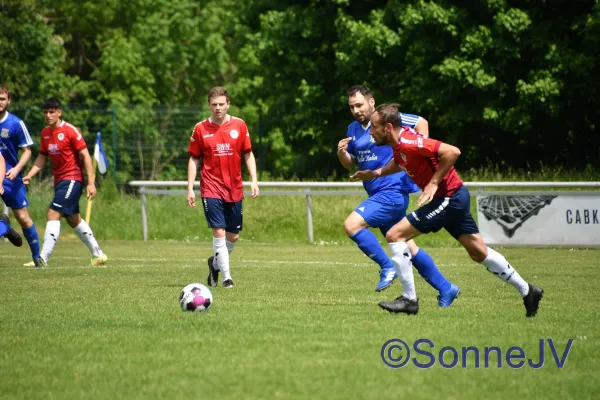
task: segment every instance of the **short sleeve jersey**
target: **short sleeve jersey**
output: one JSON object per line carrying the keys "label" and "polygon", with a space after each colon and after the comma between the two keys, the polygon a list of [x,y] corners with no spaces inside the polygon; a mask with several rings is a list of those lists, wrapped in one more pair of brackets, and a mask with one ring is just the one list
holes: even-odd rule
{"label": "short sleeve jersey", "polygon": [[[370,134],[371,127],[370,122],[365,129],[358,121],[355,121],[348,126],[347,136],[353,139],[348,143],[347,152],[356,160],[359,170],[374,170],[384,166],[393,158],[393,149],[388,146],[377,146]],[[363,185],[370,198],[376,194],[388,193],[389,201],[394,201],[394,198],[402,196],[402,193],[409,193],[417,191],[413,183],[404,172],[402,172],[388,176],[384,176],[367,181],[363,181]],[[418,122],[420,117],[416,115],[401,113],[402,125],[414,128]]]}
{"label": "short sleeve jersey", "polygon": [[[394,158],[398,165],[405,167],[410,178],[422,189],[426,187],[437,170],[439,165],[439,155],[438,153],[441,142],[433,139],[427,138],[419,134],[410,128],[404,127],[400,132],[399,141],[394,150]],[[446,176],[442,179],[433,198],[448,197],[455,193],[463,184],[461,179],[453,166],[452,166]]]}
{"label": "short sleeve jersey", "polygon": [[200,174],[200,193],[202,197],[220,199],[226,202],[238,202],[244,198],[242,178],[241,155],[252,150],[250,136],[245,122],[241,119],[229,115],[227,120],[220,126],[208,119],[195,125],[189,144],[188,152],[192,158],[202,158],[202,166]]}
{"label": "short sleeve jersey", "polygon": [[20,147],[28,147],[33,145],[33,142],[29,133],[23,121],[11,113],[7,112],[4,118],[0,122],[0,150],[6,162],[6,169],[7,171],[17,165],[19,158],[18,152]]}
{"label": "short sleeve jersey", "polygon": [[41,131],[40,152],[41,154],[49,156],[51,160],[55,184],[64,180],[73,180],[83,182],[83,171],[82,162],[78,154],[82,150],[87,148],[85,141],[77,128],[68,122],[62,121],[56,129],[48,126]]}

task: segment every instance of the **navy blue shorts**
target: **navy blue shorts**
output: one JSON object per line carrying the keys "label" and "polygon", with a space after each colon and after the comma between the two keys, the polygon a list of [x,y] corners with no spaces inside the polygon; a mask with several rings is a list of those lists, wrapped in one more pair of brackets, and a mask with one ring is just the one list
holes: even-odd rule
{"label": "navy blue shorts", "polygon": [[55,194],[49,208],[59,212],[66,216],[74,215],[80,213],[79,206],[79,201],[82,193],[83,183],[75,180],[65,180],[57,183],[54,188],[55,190]]}
{"label": "navy blue shorts", "polygon": [[243,227],[243,220],[242,201],[236,202],[226,202],[220,199],[208,198],[202,198],[205,217],[210,228],[225,228],[226,232],[235,233],[239,233]]}
{"label": "navy blue shorts", "polygon": [[470,212],[470,194],[467,187],[463,186],[450,197],[440,198],[435,198],[429,203],[410,213],[407,217],[409,221],[419,232],[424,233],[436,232],[443,228],[451,234],[456,239],[465,234],[478,234],[479,230]]}
{"label": "navy blue shorts", "polygon": [[18,177],[18,178],[12,181],[4,178],[2,185],[4,189],[4,194],[1,196],[6,206],[12,209],[18,209],[29,206],[29,203],[26,196],[26,190],[25,186],[22,181],[22,178]]}

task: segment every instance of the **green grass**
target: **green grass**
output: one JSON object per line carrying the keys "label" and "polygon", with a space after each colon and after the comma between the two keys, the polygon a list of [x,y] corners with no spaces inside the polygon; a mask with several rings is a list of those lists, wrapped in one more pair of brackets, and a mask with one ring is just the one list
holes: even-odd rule
{"label": "green grass", "polygon": [[[83,245],[65,235],[59,242],[46,270],[32,270],[20,266],[29,259],[26,251],[0,242],[0,392],[3,400],[31,398],[58,399],[176,399],[189,398],[216,399],[485,399],[500,398],[557,399],[592,399],[600,397],[598,323],[600,304],[597,294],[599,250],[499,249],[525,278],[542,286],[547,291],[537,318],[527,319],[517,292],[469,260],[463,249],[427,248],[446,276],[461,285],[462,295],[450,309],[438,309],[433,289],[416,276],[421,309],[416,317],[389,314],[377,308],[377,302],[398,296],[399,284],[380,294],[374,292],[378,268],[353,246],[240,243],[231,257],[235,289],[213,288],[215,304],[208,313],[185,313],[179,310],[178,297],[183,285],[206,278],[205,258],[212,252],[208,242],[192,243],[172,241],[138,242],[105,241],[101,243],[111,262],[105,269],[88,267],[89,254]],[[379,356],[383,343],[397,337],[411,343],[420,338],[432,339],[438,349],[444,346],[498,346],[505,352],[512,346],[524,347],[527,358],[539,359],[538,339],[554,339],[560,355],[569,339],[575,339],[565,367],[557,368],[547,347],[544,368],[475,368],[471,358],[466,368],[445,369],[439,365],[421,370],[410,364],[398,370],[386,367]]]}

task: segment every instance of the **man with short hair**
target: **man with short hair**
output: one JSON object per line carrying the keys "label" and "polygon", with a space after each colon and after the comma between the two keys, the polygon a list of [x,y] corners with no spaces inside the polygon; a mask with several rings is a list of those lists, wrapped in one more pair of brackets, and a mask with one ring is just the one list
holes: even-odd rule
{"label": "man with short hair", "polygon": [[[378,228],[384,236],[393,225],[405,217],[409,201],[409,194],[419,190],[404,172],[363,182],[364,187],[370,197],[358,205],[344,222],[344,228],[349,238],[355,242],[361,251],[376,262],[380,267],[380,280],[375,289],[379,292],[389,287],[397,274],[394,265],[372,232],[368,230],[369,227]],[[356,120],[348,126],[347,137],[339,142],[337,155],[344,168],[350,169],[357,165],[359,169],[376,169],[385,166],[393,157],[392,149],[387,146],[377,146],[370,135],[371,126],[370,119],[375,109],[375,102],[371,89],[357,84],[348,90],[348,105]],[[443,307],[450,306],[459,293],[459,288],[448,281],[438,269],[430,255],[418,247],[412,240],[408,242],[413,265],[429,284],[439,292],[439,305]],[[419,131],[425,136],[429,134],[427,121],[419,116],[410,114],[402,114],[403,124]],[[415,283],[412,273],[400,278]]]}
{"label": "man with short hair", "polygon": [[71,124],[62,120],[62,105],[57,98],[52,97],[46,100],[43,106],[43,113],[48,126],[43,129],[41,133],[40,150],[33,166],[23,179],[25,184],[29,184],[32,177],[36,175],[43,167],[49,157],[51,159],[55,193],[47,212],[47,222],[41,254],[39,261],[41,267],[47,266],[48,261],[60,234],[61,218],[65,218],[67,222],[75,231],[80,240],[86,245],[91,254],[91,266],[97,266],[107,263],[108,257],[100,248],[90,227],[80,216],[79,203],[83,188],[84,182],[83,170],[85,170],[88,180],[86,188],[87,199],[91,199],[96,195],[95,178],[95,173],[90,155],[85,142],[79,130]]}
{"label": "man with short hair", "polygon": [[187,175],[188,181],[188,192],[186,199],[189,206],[195,208],[195,195],[193,187],[198,170],[201,166],[200,179],[200,194],[206,219],[213,235],[213,256],[208,258],[209,275],[206,282],[211,286],[217,286],[219,270],[222,274],[222,284],[224,288],[233,288],[234,284],[230,272],[229,254],[233,251],[243,226],[242,215],[242,201],[244,197],[242,177],[241,160],[243,158],[247,167],[251,181],[251,197],[256,198],[259,194],[256,170],[256,162],[252,150],[250,136],[246,124],[242,119],[229,115],[230,98],[226,88],[217,86],[208,91],[208,103],[211,110],[211,116],[195,125],[188,147],[189,158]]}
{"label": "man with short hair", "polygon": [[[487,270],[499,278],[515,287],[523,299],[527,317],[536,316],[543,293],[541,288],[527,283],[500,253],[486,246],[470,211],[470,194],[453,166],[461,152],[457,147],[422,136],[410,128],[403,127],[399,114],[399,104],[384,104],[379,106],[371,118],[371,135],[378,146],[391,146],[394,150],[394,158],[383,167],[376,170],[359,171],[352,175],[353,180],[368,180],[405,170],[423,192],[417,202],[418,208],[391,228],[385,235],[393,254],[392,260],[400,276],[412,270],[410,264],[411,258],[407,242],[423,233],[436,232],[443,228],[461,243],[473,260],[486,266]],[[419,307],[414,289],[404,286],[402,295],[392,301],[379,303],[380,307],[391,312],[398,313],[417,314]]]}
{"label": "man with short hair", "polygon": [[[31,148],[33,142],[25,124],[21,119],[8,111],[8,107],[11,102],[10,90],[6,85],[0,85],[0,152],[4,157],[6,165],[6,172],[0,175],[4,192],[0,195],[6,206],[12,209],[12,213],[21,227],[23,234],[29,245],[33,261],[24,265],[39,267],[40,244],[36,227],[28,212],[29,203],[26,194],[26,189],[22,177],[21,171],[30,159],[32,153]],[[22,151],[19,159],[19,149]]]}

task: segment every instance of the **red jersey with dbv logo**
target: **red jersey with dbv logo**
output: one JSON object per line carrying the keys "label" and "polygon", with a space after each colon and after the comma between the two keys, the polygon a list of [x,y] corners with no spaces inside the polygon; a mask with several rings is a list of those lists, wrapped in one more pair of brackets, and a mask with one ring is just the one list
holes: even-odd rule
{"label": "red jersey with dbv logo", "polygon": [[[394,158],[397,164],[406,169],[409,176],[422,190],[427,186],[439,166],[439,148],[442,142],[421,135],[412,129],[407,127],[403,127],[399,135],[399,141],[394,150]],[[463,184],[453,165],[448,172],[440,182],[433,198],[449,197],[457,191]]]}
{"label": "red jersey with dbv logo", "polygon": [[200,176],[200,197],[221,199],[226,202],[237,202],[244,199],[241,164],[242,154],[252,150],[250,137],[245,121],[229,115],[225,122],[219,126],[209,118],[195,125],[188,148],[190,156],[197,159],[202,158],[202,166]]}
{"label": "red jersey with dbv logo", "polygon": [[79,156],[78,152],[88,147],[79,130],[71,124],[65,121],[61,121],[60,125],[56,129],[48,126],[42,130],[41,134],[40,149],[40,153],[50,157],[52,164],[54,179],[55,184],[64,180],[73,180],[83,182],[83,172],[82,161]]}

